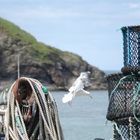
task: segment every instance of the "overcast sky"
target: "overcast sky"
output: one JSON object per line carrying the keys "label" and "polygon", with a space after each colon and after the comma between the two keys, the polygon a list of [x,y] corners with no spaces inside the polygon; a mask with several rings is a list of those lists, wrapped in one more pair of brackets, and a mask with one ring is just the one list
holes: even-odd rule
{"label": "overcast sky", "polygon": [[64,51],[70,51],[80,55],[85,60],[90,64],[95,66],[103,70],[120,70],[123,66],[123,43],[122,36],[121,27],[131,25],[140,25],[140,0],[0,0],[0,15],[1,17],[11,21],[33,35],[37,40],[45,43],[60,49]]}

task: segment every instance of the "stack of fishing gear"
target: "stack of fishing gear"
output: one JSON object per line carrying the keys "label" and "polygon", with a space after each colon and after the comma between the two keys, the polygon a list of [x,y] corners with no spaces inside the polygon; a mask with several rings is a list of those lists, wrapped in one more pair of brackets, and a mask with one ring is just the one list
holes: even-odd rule
{"label": "stack of fishing gear", "polygon": [[58,114],[57,106],[52,96],[48,90],[47,87],[42,85],[38,80],[30,78],[25,77],[21,77],[14,82],[10,88],[10,89],[5,92],[2,93],[0,97],[0,105],[1,109],[0,110],[1,120],[0,124],[2,129],[1,130],[1,136],[3,136],[3,139],[10,140],[62,140],[64,139],[62,130]]}
{"label": "stack of fishing gear", "polygon": [[113,122],[114,133],[113,134],[113,140],[139,140],[140,138],[140,26],[129,26],[127,27],[123,27],[121,28],[123,36],[124,64],[122,68],[120,73],[112,74],[107,76],[108,87],[109,99],[109,104],[107,114],[107,119]]}

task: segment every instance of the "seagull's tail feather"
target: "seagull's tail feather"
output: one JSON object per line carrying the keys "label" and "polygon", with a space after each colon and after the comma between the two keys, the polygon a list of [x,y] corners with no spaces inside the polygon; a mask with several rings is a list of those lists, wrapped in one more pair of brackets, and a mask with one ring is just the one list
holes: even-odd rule
{"label": "seagull's tail feather", "polygon": [[72,101],[73,97],[73,94],[69,93],[67,95],[66,93],[62,99],[62,102],[65,103]]}

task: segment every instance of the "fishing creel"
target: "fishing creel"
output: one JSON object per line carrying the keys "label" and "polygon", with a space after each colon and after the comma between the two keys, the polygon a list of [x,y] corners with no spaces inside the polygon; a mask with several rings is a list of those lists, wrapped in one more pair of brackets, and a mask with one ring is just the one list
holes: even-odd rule
{"label": "fishing creel", "polygon": [[134,114],[136,117],[140,117],[140,91],[138,90],[140,87],[140,83],[139,85],[140,80],[140,76],[138,75],[126,75],[126,76],[122,73],[115,73],[117,74],[112,74],[107,76],[108,87],[109,97],[109,103],[108,107],[107,116],[106,116],[108,120],[115,121],[119,119],[122,119],[130,117],[134,117]]}
{"label": "fishing creel", "polygon": [[124,66],[121,70],[124,74],[137,73],[139,73],[140,69],[140,26],[126,26],[128,27],[123,27],[121,28],[123,36],[123,46],[124,62]]}

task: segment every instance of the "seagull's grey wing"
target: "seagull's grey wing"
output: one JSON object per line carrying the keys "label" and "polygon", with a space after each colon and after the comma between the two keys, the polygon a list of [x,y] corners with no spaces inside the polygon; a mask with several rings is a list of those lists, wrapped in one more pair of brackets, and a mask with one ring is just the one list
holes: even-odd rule
{"label": "seagull's grey wing", "polygon": [[84,88],[84,85],[82,80],[80,76],[79,76],[74,83],[70,88],[69,91],[72,92],[77,92],[79,90]]}
{"label": "seagull's grey wing", "polygon": [[69,90],[71,93],[75,94],[77,94],[75,93],[84,88],[84,85],[82,80],[80,79],[82,78],[80,78],[78,79],[77,80],[75,83]]}

